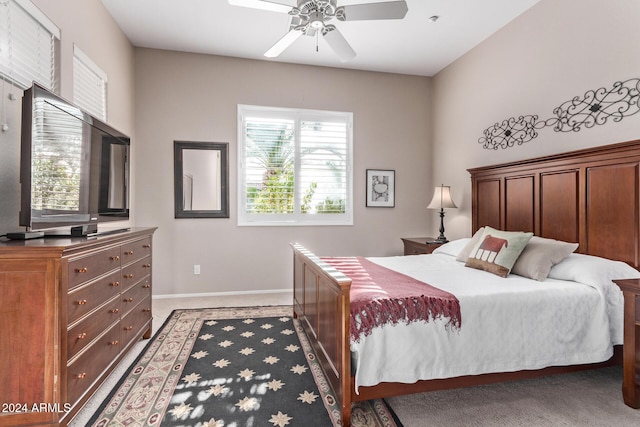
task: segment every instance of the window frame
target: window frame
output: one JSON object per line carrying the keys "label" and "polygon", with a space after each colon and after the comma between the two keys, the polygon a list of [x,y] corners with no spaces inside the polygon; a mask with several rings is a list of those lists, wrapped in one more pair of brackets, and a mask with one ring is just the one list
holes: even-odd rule
{"label": "window frame", "polygon": [[[354,224],[353,179],[353,112],[345,112],[261,106],[239,104],[237,109],[238,117],[238,126],[237,133],[238,137],[237,188],[237,207],[238,211],[237,226],[350,226]],[[267,118],[286,118],[294,121],[295,136],[294,140],[294,159],[295,193],[294,198],[295,212],[291,214],[253,214],[245,212],[246,192],[245,160],[246,152],[246,120],[247,114]],[[301,198],[299,193],[300,161],[300,123],[304,120],[328,121],[332,120],[346,123],[345,171],[346,187],[345,213],[304,214],[300,212]]]}

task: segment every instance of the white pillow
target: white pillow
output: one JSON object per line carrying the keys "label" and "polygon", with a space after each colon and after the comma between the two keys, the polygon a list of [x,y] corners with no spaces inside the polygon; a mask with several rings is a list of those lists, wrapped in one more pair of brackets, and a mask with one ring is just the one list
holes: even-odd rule
{"label": "white pillow", "polygon": [[566,258],[552,267],[549,273],[548,277],[553,279],[573,281],[588,284],[604,284],[610,282],[615,279],[640,278],[640,272],[624,262],[611,260],[599,257],[576,253],[572,253]]}
{"label": "white pillow", "polygon": [[472,238],[464,238],[460,239],[454,240],[442,245],[435,249],[432,253],[440,253],[452,256],[457,257],[471,239]]}
{"label": "white pillow", "polygon": [[468,240],[466,245],[460,252],[457,256],[457,261],[466,263],[466,262],[475,246],[480,240],[482,236],[484,231],[484,227],[480,227],[472,237]]}

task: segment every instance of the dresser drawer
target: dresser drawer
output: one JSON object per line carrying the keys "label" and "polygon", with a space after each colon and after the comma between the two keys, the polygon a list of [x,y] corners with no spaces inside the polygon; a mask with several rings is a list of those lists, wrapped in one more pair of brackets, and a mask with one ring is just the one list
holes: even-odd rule
{"label": "dresser drawer", "polygon": [[140,331],[145,324],[151,320],[151,297],[149,295],[120,321],[120,331],[122,346],[124,349],[129,343]]}
{"label": "dresser drawer", "polygon": [[112,300],[100,307],[88,317],[68,329],[67,338],[67,359],[73,358],[77,353],[88,345],[98,336],[112,324],[116,322],[120,319],[120,300],[119,296],[115,296]]}
{"label": "dresser drawer", "polygon": [[68,322],[72,323],[120,293],[120,286],[121,276],[119,270],[107,276],[106,276],[84,286],[75,288],[68,295]]}
{"label": "dresser drawer", "polygon": [[86,282],[110,271],[120,267],[120,247],[111,247],[84,257],[74,258],[70,259],[68,263],[68,289],[71,289],[78,285]]}
{"label": "dresser drawer", "polygon": [[122,266],[130,263],[141,259],[151,255],[151,238],[145,238],[122,245],[121,250],[122,248]]}
{"label": "dresser drawer", "polygon": [[99,338],[91,345],[75,360],[67,367],[67,402],[74,404],[82,395],[119,354],[121,346],[120,343],[120,328],[118,322]]}
{"label": "dresser drawer", "polygon": [[121,312],[122,316],[126,316],[127,313],[144,299],[151,296],[150,284],[150,280],[147,276],[147,278],[141,281],[122,294],[121,303]]}
{"label": "dresser drawer", "polygon": [[149,276],[151,272],[151,257],[146,257],[122,269],[122,290],[126,290],[130,287],[138,282],[145,277]]}

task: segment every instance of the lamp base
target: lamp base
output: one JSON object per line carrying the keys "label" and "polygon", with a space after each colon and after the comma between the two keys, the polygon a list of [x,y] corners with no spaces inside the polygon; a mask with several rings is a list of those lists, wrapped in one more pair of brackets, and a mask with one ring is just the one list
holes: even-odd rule
{"label": "lamp base", "polygon": [[427,240],[426,244],[442,244],[450,242],[445,238],[437,238],[439,239],[428,241]]}

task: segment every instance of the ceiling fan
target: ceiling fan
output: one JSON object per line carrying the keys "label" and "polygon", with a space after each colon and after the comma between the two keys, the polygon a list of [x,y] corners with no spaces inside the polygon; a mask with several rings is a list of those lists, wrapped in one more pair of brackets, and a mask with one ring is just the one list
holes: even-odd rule
{"label": "ceiling fan", "polygon": [[408,10],[405,0],[337,6],[337,0],[297,0],[297,5],[293,6],[285,0],[228,0],[228,4],[286,13],[292,17],[288,32],[269,49],[264,55],[268,57],[277,57],[302,35],[315,36],[322,35],[330,47],[342,62],[351,60],[357,56],[355,52],[334,24],[328,23],[335,18],[340,21],[399,19],[404,18]]}

